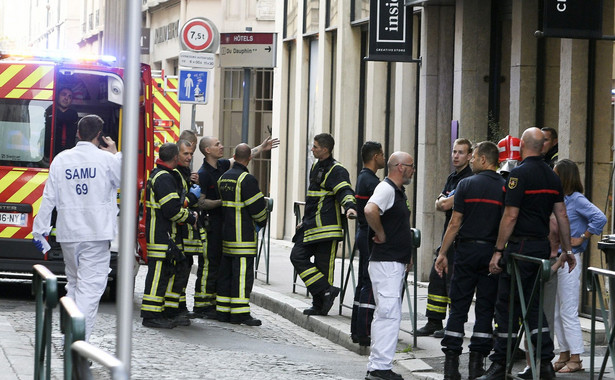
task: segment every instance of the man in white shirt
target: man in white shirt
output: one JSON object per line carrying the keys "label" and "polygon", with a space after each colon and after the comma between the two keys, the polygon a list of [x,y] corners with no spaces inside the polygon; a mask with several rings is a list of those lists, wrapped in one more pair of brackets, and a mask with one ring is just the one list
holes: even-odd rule
{"label": "man in white shirt", "polygon": [[[79,120],[77,134],[79,141],[74,148],[63,151],[55,157],[49,168],[49,176],[46,182],[39,211],[33,222],[33,233],[35,244],[42,250],[46,242],[43,237],[51,232],[51,217],[53,209],[57,210],[56,231],[56,241],[60,243],[63,254],[67,279],[67,296],[73,299],[86,320],[86,341],[89,340],[95,320],[100,299],[106,287],[110,261],[110,243],[117,232],[117,190],[120,186],[121,166],[121,153],[117,152],[115,143],[111,138],[102,136],[103,119],[95,115],[88,115]],[[100,138],[106,143],[107,147],[99,146]]]}

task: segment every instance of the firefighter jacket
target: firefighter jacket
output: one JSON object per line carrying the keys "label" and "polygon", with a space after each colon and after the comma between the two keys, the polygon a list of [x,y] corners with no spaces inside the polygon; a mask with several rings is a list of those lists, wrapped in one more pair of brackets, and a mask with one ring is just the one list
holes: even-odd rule
{"label": "firefighter jacket", "polygon": [[222,238],[222,251],[224,255],[241,256],[255,256],[257,252],[257,235],[255,226],[264,227],[267,222],[266,202],[264,196],[260,190],[256,178],[250,174],[245,166],[235,161],[232,168],[222,175],[218,181],[219,192],[221,197],[224,222]]}
{"label": "firefighter jacket", "polygon": [[[206,232],[198,223],[196,230],[192,224],[185,224],[179,227],[181,239],[178,243],[182,243],[183,249],[186,254],[194,255],[203,254],[203,243],[206,239]],[[184,207],[188,208],[192,211],[198,212],[197,204],[198,198],[193,194],[189,192],[191,185],[190,177],[191,173],[190,169],[188,167],[178,166],[175,170],[180,182],[180,199]]]}
{"label": "firefighter jacket", "polygon": [[182,204],[179,193],[181,190],[178,184],[179,179],[172,168],[167,167],[161,161],[157,161],[157,166],[151,173],[147,185],[147,198],[145,204],[147,209],[146,230],[146,240],[147,244],[148,258],[159,259],[165,259],[170,237],[177,243],[181,243],[177,237],[177,230],[178,224],[194,224],[196,219]]}
{"label": "firefighter jacket", "polygon": [[313,164],[310,173],[310,180],[301,228],[303,232],[303,242],[310,243],[333,240],[342,240],[344,235],[340,205],[347,209],[356,209],[355,195],[350,183],[349,174],[344,167],[330,156],[328,159],[320,160]]}

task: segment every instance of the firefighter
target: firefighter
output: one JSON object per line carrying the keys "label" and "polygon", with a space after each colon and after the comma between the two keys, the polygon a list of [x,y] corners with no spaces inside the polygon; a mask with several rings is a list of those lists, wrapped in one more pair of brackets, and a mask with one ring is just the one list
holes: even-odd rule
{"label": "firefighter", "polygon": [[146,205],[148,217],[146,221],[146,234],[148,257],[148,271],[145,282],[144,294],[141,309],[141,314],[144,326],[156,328],[172,328],[176,326],[176,322],[166,317],[164,313],[165,294],[169,280],[174,270],[175,261],[181,260],[182,251],[176,245],[178,234],[178,224],[196,224],[196,214],[190,213],[188,209],[184,208],[180,200],[178,180],[174,172],[178,162],[178,148],[176,144],[166,143],[160,147],[156,168],[152,171],[148,180]]}
{"label": "firefighter", "polygon": [[[189,318],[216,318],[216,310],[215,306],[217,273],[222,253],[222,212],[220,196],[218,192],[217,181],[232,165],[233,159],[223,159],[223,146],[218,137],[206,136],[201,139],[199,143],[199,149],[204,156],[204,161],[198,172],[198,180],[201,191],[198,206],[201,211],[200,217],[201,223],[206,228],[207,240],[205,247],[205,256],[199,256],[197,275],[195,286],[195,296],[193,312],[189,314]],[[266,151],[276,148],[279,144],[279,139],[268,137],[259,146],[252,148],[251,155],[255,157]]]}
{"label": "firefighter", "polygon": [[[190,321],[187,317],[188,311],[186,305],[186,288],[193,263],[193,255],[203,255],[204,249],[204,244],[202,240],[205,236],[204,231],[200,231],[200,226],[196,228],[189,224],[185,224],[178,227],[179,233],[177,245],[183,250],[186,259],[176,262],[174,274],[169,281],[168,287],[165,296],[165,312],[168,318],[174,319],[177,324],[185,326],[190,325]],[[196,207],[200,193],[200,187],[197,185],[191,186],[191,175],[190,164],[192,160],[193,154],[196,148],[196,144],[184,139],[180,139],[177,144],[179,152],[178,165],[175,170],[180,190],[180,199],[184,207],[191,209]]]}
{"label": "firefighter", "polygon": [[[334,147],[334,139],[330,134],[322,133],[315,136],[312,151],[314,158],[319,160],[312,165],[309,176],[310,181],[305,204],[305,210],[302,222],[298,226],[293,240],[295,244],[291,252],[290,259],[295,269],[313,297],[312,306],[302,312],[306,315],[327,315],[341,289],[332,286],[335,260],[338,242],[343,239],[344,233],[341,220],[340,205],[344,207],[346,217],[356,217],[356,206],[355,195],[350,183],[349,175],[346,169],[332,157],[332,151]],[[309,261],[313,255],[314,262]]]}
{"label": "firefighter", "polygon": [[238,324],[244,324],[250,326],[261,326],[261,321],[252,317],[250,313],[249,300],[254,281],[254,259],[257,253],[257,229],[265,226],[267,222],[266,202],[264,196],[260,190],[256,178],[248,172],[247,166],[251,158],[251,148],[243,142],[235,148],[233,167],[220,177],[218,184],[219,191],[221,198],[224,221],[222,237],[222,255],[220,263],[216,301],[216,311],[218,320]]}

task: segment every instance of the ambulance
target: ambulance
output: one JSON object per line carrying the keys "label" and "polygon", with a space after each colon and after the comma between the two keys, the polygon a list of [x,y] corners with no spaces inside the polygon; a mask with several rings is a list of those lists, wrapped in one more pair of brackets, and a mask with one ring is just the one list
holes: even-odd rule
{"label": "ambulance", "polygon": [[[110,137],[117,143],[118,149],[122,149],[122,128],[138,128],[138,174],[136,180],[139,193],[138,216],[137,246],[134,251],[136,260],[145,259],[145,208],[143,204],[145,183],[154,164],[154,82],[149,65],[141,65],[141,84],[139,118],[138,126],[122,126],[122,107],[124,92],[123,70],[116,66],[113,57],[98,56],[94,57],[72,56],[49,53],[35,56],[24,54],[9,54],[0,52],[0,277],[19,278],[30,278],[33,264],[43,264],[54,273],[61,276],[65,273],[60,245],[56,243],[53,230],[49,238],[51,250],[43,255],[32,243],[32,223],[39,209],[49,166],[57,154],[56,139],[66,139],[55,132],[56,126],[60,91],[68,87],[72,93],[72,102],[69,106],[81,117],[90,114],[96,114],[104,120],[103,134]],[[111,293],[115,293],[117,282],[117,241],[112,246],[111,270],[109,281]],[[118,193],[118,211],[121,194],[121,189]]]}

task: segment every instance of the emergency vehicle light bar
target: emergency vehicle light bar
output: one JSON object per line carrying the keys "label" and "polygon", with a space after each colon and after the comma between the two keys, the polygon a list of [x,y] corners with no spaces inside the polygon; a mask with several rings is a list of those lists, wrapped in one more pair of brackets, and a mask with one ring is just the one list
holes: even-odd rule
{"label": "emergency vehicle light bar", "polygon": [[172,120],[154,119],[154,126],[157,127],[169,128],[173,126],[174,125],[174,121]]}
{"label": "emergency vehicle light bar", "polygon": [[90,62],[100,62],[104,64],[111,64],[116,62],[117,60],[114,56],[106,55],[99,55],[85,54],[77,52],[65,52],[57,50],[45,50],[47,51],[26,52],[28,51],[20,52],[12,52],[0,51],[0,59],[4,59],[11,58],[21,60],[48,60],[60,62],[61,61]]}

